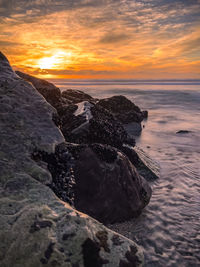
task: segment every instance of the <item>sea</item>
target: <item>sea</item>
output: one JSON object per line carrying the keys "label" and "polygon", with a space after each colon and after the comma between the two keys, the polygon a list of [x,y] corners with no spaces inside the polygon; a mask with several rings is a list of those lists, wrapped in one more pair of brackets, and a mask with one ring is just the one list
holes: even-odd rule
{"label": "sea", "polygon": [[[137,145],[149,155],[160,167],[160,178],[151,183],[153,191],[152,197],[149,204],[138,218],[129,221],[108,226],[113,230],[117,231],[122,234],[135,241],[143,247],[145,259],[145,266],[159,267],[176,266],[182,267],[186,266],[191,267],[200,266],[200,80],[56,80],[50,81],[55,84],[63,91],[70,88],[73,89],[81,90],[97,98],[103,98],[110,97],[114,95],[124,95],[136,104],[143,110],[148,110],[149,114],[147,121],[143,122],[143,129],[141,135],[136,139]],[[181,130],[188,132],[183,133],[176,133]]]}

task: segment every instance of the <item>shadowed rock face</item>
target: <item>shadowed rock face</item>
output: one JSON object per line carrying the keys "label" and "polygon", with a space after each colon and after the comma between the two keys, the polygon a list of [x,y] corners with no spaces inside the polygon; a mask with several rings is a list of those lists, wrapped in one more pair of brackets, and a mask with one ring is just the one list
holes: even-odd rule
{"label": "shadowed rock face", "polygon": [[47,185],[52,183],[52,177],[45,162],[37,162],[31,157],[35,151],[42,151],[49,154],[54,154],[57,146],[64,141],[64,137],[52,121],[52,117],[55,111],[31,85],[15,75],[5,57],[0,54],[0,136],[1,144],[0,159],[0,266],[21,266],[25,267],[36,266],[87,266],[129,266],[142,266],[143,260],[140,248],[133,242],[109,230],[95,220],[84,214],[78,212],[66,203],[61,201]]}
{"label": "shadowed rock face", "polygon": [[61,93],[59,88],[58,88],[53,84],[48,82],[48,81],[33,77],[33,76],[23,73],[19,71],[15,71],[17,72],[15,73],[23,79],[31,83],[38,90],[40,94],[44,96],[44,97],[50,104],[54,106],[58,104],[56,103],[59,103],[61,97]]}
{"label": "shadowed rock face", "polygon": [[119,121],[115,119],[111,113],[99,106],[91,104],[89,111],[91,114],[90,118],[87,118],[84,114],[76,115],[75,114],[77,107],[76,105],[70,105],[65,107],[63,112],[61,116],[61,124],[60,128],[67,141],[70,142],[82,144],[93,143],[97,143],[108,144],[114,147],[119,148],[125,143],[135,146],[135,140],[128,135],[123,126]]}
{"label": "shadowed rock face", "polygon": [[89,146],[82,146],[78,154],[76,153],[75,166],[74,171],[76,179],[75,194],[75,199],[74,203],[76,208],[81,211],[86,213],[104,223],[111,223],[123,221],[139,215],[144,207],[148,204],[151,196],[151,189],[145,180],[138,175],[136,170],[126,156],[112,147],[99,144],[94,144]]}
{"label": "shadowed rock face", "polygon": [[81,91],[77,90],[68,89],[63,92],[62,93],[62,97],[66,99],[72,103],[74,104],[79,103],[83,101],[94,101],[94,99],[89,95]]}
{"label": "shadowed rock face", "polygon": [[148,116],[147,111],[142,112],[139,107],[125,97],[126,96],[114,96],[109,98],[103,99],[98,102],[98,106],[99,105],[110,111],[121,123],[126,124],[133,122],[135,122],[140,123],[142,120]]}

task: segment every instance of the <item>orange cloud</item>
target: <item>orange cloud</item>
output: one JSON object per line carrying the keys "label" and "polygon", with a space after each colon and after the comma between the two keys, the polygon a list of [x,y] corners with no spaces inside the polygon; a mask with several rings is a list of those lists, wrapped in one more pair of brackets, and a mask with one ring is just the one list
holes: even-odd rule
{"label": "orange cloud", "polygon": [[[56,1],[51,3],[47,11],[40,0],[37,6],[29,6],[27,1],[25,7],[16,6],[16,11],[11,5],[8,13],[0,17],[0,48],[8,57],[15,68],[41,77],[70,78],[174,78],[200,78],[200,56],[199,52],[200,40],[200,29],[197,18],[199,13],[197,9],[198,5],[178,6],[179,0],[174,7],[165,0],[163,6],[159,6],[159,1],[146,3],[139,1],[74,1],[73,6],[65,5],[65,1]],[[184,11],[180,13],[179,7]]]}

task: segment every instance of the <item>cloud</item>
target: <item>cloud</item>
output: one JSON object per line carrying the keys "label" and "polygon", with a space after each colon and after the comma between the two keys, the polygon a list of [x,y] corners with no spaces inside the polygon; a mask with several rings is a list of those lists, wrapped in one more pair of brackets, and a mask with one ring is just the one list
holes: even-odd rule
{"label": "cloud", "polygon": [[44,57],[51,57],[59,51],[70,52],[72,55],[66,63],[58,68],[58,72],[50,69],[49,74],[56,75],[100,75],[127,75],[134,75],[134,73],[140,73],[157,76],[165,69],[169,76],[170,69],[186,71],[186,67],[180,68],[190,62],[196,62],[196,65],[189,65],[197,76],[200,57],[198,49],[199,45],[199,35],[200,2],[195,0],[126,0],[30,0],[0,0],[0,49],[5,53],[17,67],[32,72],[30,65],[38,73],[45,73],[38,69],[38,60]]}
{"label": "cloud", "polygon": [[122,33],[117,33],[109,32],[111,33],[107,33],[98,41],[101,43],[106,44],[110,44],[122,42],[130,38],[130,36],[126,34]]}

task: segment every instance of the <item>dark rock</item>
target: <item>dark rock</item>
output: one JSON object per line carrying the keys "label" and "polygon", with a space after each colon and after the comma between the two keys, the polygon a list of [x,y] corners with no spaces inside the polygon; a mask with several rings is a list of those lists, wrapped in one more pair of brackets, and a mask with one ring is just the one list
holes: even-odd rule
{"label": "dark rock", "polygon": [[[135,146],[135,140],[128,135],[123,126],[111,113],[102,107],[93,104],[89,102],[82,102],[77,105],[70,105],[57,111],[61,119],[61,123],[60,128],[67,141],[70,142],[82,144],[93,143],[99,143],[111,145],[114,147],[121,147],[123,143],[127,143]],[[79,112],[77,116],[75,112],[79,109],[81,105],[86,105],[86,110],[84,113],[84,106],[83,109],[83,113]]]}
{"label": "dark rock", "polygon": [[[74,170],[76,182],[74,203],[76,208],[81,211],[86,213],[104,223],[112,223],[126,220],[139,215],[144,207],[148,204],[151,194],[151,190],[148,184],[138,175],[136,170],[127,157],[119,152],[117,152],[117,158],[109,163],[101,159],[105,156],[99,158],[99,154],[106,153],[106,159],[111,152],[111,159],[112,157],[113,151],[106,148],[104,152],[101,145],[99,145],[100,153],[95,153],[93,149],[86,145],[84,150],[83,147],[77,160],[76,161]],[[98,150],[96,146],[95,151]]]}
{"label": "dark rock", "polygon": [[31,83],[39,92],[39,93],[43,95],[44,97],[51,105],[56,106],[59,102],[61,97],[61,93],[59,88],[58,88],[53,84],[45,80],[37,78],[19,71],[16,71],[16,74],[23,79]]}
{"label": "dark rock", "polygon": [[175,133],[177,134],[186,134],[191,133],[191,131],[185,130],[180,130]]}
{"label": "dark rock", "polygon": [[[56,108],[58,114],[53,115],[53,120],[55,123],[61,130],[67,142],[80,143],[101,143],[111,145],[118,148],[120,148],[124,142],[131,145],[135,145],[135,141],[126,131],[120,121],[120,116],[126,116],[130,117],[129,111],[142,118],[142,114],[139,108],[126,98],[122,96],[116,96],[107,100],[101,100],[96,104],[96,100],[89,95],[81,91],[69,89],[65,91],[61,94],[60,89],[53,85],[53,84],[41,79],[16,71],[17,74],[22,78],[32,83],[35,88],[41,93],[50,104]],[[83,111],[76,115],[76,111],[80,109],[84,104],[87,112]],[[110,103],[110,107],[103,103]],[[118,109],[115,105],[119,105]],[[123,124],[126,120],[122,120]]]}
{"label": "dark rock", "polygon": [[113,163],[117,158],[118,154],[117,149],[114,148],[108,145],[96,144],[91,144],[90,147],[95,153],[99,158],[102,161],[109,163]]}
{"label": "dark rock", "polygon": [[107,109],[113,114],[115,115],[115,116],[121,123],[126,124],[133,122],[135,122],[140,123],[145,117],[146,119],[148,114],[147,111],[142,112],[138,106],[137,106],[132,102],[124,96],[120,95],[121,96],[114,96],[109,98],[103,99],[98,102],[98,105],[100,105]]}
{"label": "dark rock", "polygon": [[64,143],[57,146],[56,145],[55,153],[53,153],[49,154],[43,151],[34,151],[32,154],[32,158],[39,164],[40,161],[46,162],[48,164],[47,166],[52,176],[52,181],[50,185],[49,183],[49,186],[61,200],[65,201],[72,205],[73,205],[74,199],[74,190],[75,182],[73,172],[74,160]]}
{"label": "dark rock", "polygon": [[91,96],[83,92],[78,90],[68,89],[62,92],[62,97],[68,100],[68,101],[72,101],[70,102],[74,104],[84,101],[91,101],[94,99]]}
{"label": "dark rock", "polygon": [[142,111],[143,117],[145,119],[149,118],[148,117],[148,111]]}
{"label": "dark rock", "polygon": [[111,113],[99,105],[96,105],[90,109],[93,117],[90,121],[89,128],[90,132],[89,133],[89,137],[90,143],[101,143],[110,145],[114,147],[119,148],[125,143],[135,146],[135,140],[128,135],[123,126]]}

